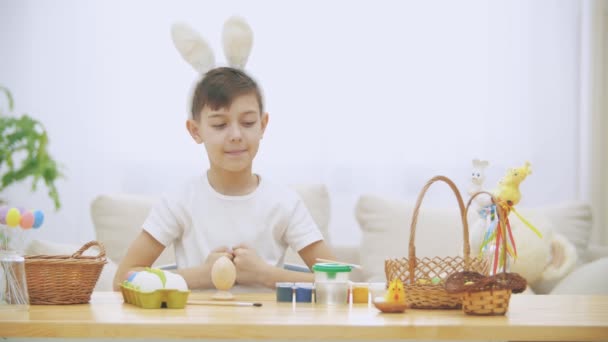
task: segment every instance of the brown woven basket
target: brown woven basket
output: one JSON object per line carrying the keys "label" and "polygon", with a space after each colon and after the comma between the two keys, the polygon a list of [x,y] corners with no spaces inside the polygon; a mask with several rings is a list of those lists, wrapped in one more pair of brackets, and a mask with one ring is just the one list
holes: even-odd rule
{"label": "brown woven basket", "polygon": [[494,290],[475,292],[465,292],[462,296],[463,311],[467,314],[472,315],[503,315],[507,312],[512,291],[509,289],[505,289],[501,290]]}
{"label": "brown woven basket", "polygon": [[[30,304],[44,305],[88,303],[103,267],[106,263],[105,249],[101,243],[96,241],[92,241],[87,243],[72,255],[34,255],[25,257],[25,268]],[[93,246],[98,246],[99,252],[98,256],[85,256],[81,254]]]}
{"label": "brown woven basket", "polygon": [[[445,279],[451,274],[465,270],[470,270],[481,273],[486,274],[488,269],[486,260],[470,257],[470,248],[468,224],[463,200],[455,184],[448,178],[444,176],[435,176],[426,183],[418,197],[412,218],[407,258],[385,259],[385,274],[388,281],[398,278],[403,282],[406,293],[406,300],[410,308],[429,309],[459,309],[462,305],[462,299],[460,294],[449,294],[444,287]],[[416,257],[415,236],[417,220],[422,201],[429,187],[437,181],[447,183],[455,195],[458,202],[463,228],[463,256],[424,258],[420,259]]]}
{"label": "brown woven basket", "polygon": [[[518,293],[524,291],[527,285],[524,278],[515,273],[508,273],[503,267],[503,272],[488,277],[474,272],[460,272],[450,275],[445,285],[448,292],[455,294],[461,294],[462,298],[463,312],[470,315],[504,315],[508,310],[510,298],[512,293]],[[474,194],[469,200],[465,211],[467,212],[474,198],[482,194],[486,194],[490,196],[494,204],[496,202],[495,198],[488,192],[481,191]],[[503,209],[497,208],[499,212],[498,217],[503,227],[505,227],[505,213]],[[506,235],[503,239],[503,247],[505,251],[502,254],[502,259],[503,265],[506,265]]]}

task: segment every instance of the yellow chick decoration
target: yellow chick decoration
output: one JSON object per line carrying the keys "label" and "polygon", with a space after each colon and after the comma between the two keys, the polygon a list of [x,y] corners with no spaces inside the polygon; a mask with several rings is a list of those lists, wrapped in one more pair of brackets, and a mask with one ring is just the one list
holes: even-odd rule
{"label": "yellow chick decoration", "polygon": [[405,303],[405,290],[403,284],[399,278],[390,281],[388,289],[385,295],[385,302],[401,303]]}
{"label": "yellow chick decoration", "polygon": [[497,198],[499,202],[505,202],[511,207],[517,205],[522,197],[519,188],[519,186],[526,177],[532,173],[530,162],[525,162],[524,166],[517,168],[509,169],[504,177],[500,181],[498,187],[493,194]]}
{"label": "yellow chick decoration", "polygon": [[497,270],[501,267],[505,270],[507,266],[499,256],[505,253],[514,258],[518,257],[515,243],[508,216],[512,212],[527,226],[539,236],[542,238],[542,234],[530,223],[525,219],[515,210],[515,206],[520,202],[521,196],[519,188],[521,183],[526,177],[532,173],[530,162],[526,161],[524,166],[509,169],[505,175],[500,181],[497,188],[493,191],[493,195],[496,199],[497,203],[491,206],[490,212],[495,212],[485,234],[480,249],[480,254],[493,243],[495,250],[488,249],[493,255],[491,263],[491,274],[496,274]]}

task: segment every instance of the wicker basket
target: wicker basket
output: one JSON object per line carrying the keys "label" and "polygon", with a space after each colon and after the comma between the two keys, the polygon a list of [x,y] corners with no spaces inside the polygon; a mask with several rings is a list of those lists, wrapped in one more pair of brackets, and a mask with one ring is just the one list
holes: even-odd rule
{"label": "wicker basket", "polygon": [[[453,294],[462,296],[462,308],[465,313],[471,315],[504,315],[508,310],[510,298],[512,293],[518,293],[524,291],[527,285],[526,279],[515,273],[508,273],[503,267],[503,272],[497,274],[492,276],[486,276],[479,273],[466,271],[462,272],[457,272],[449,276],[445,285],[446,291]],[[486,194],[490,196],[493,203],[497,203],[495,199],[489,192],[479,192],[474,194],[469,200],[465,211],[467,212],[474,198],[481,194]],[[498,217],[503,227],[505,226],[505,219],[506,212],[502,209],[498,208],[499,213]],[[503,251],[502,255],[503,265],[506,264],[506,257],[507,253]],[[506,237],[502,240],[504,249],[506,252]]]}
{"label": "wicker basket", "polygon": [[494,290],[475,292],[465,292],[462,296],[463,312],[470,315],[503,315],[507,312],[512,291],[508,288],[503,290]]}
{"label": "wicker basket", "polygon": [[[461,294],[449,294],[444,287],[445,279],[451,274],[465,270],[472,270],[483,274],[487,274],[487,262],[482,259],[470,257],[470,249],[468,225],[464,203],[456,186],[449,178],[442,176],[436,176],[429,180],[423,188],[418,197],[412,218],[407,258],[389,259],[385,260],[385,270],[387,281],[398,278],[403,282],[406,293],[406,300],[410,308],[427,309],[459,309],[462,305]],[[414,241],[418,216],[422,201],[429,187],[437,181],[445,182],[449,185],[455,195],[458,202],[463,228],[463,257],[458,256],[450,257],[417,258]]]}
{"label": "wicker basket", "polygon": [[[87,243],[72,255],[57,255],[51,256],[43,255],[25,256],[25,263],[26,275],[30,304],[44,305],[88,303],[103,267],[106,263],[105,250],[102,244],[96,241],[92,241]],[[81,254],[93,246],[97,246],[100,253],[96,256],[85,256]]]}

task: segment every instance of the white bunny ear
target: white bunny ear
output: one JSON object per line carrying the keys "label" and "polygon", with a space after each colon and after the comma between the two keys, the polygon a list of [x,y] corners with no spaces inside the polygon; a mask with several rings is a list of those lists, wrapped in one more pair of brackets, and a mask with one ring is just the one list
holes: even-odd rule
{"label": "white bunny ear", "polygon": [[197,71],[202,74],[204,74],[215,66],[215,58],[212,50],[204,39],[188,25],[183,23],[173,23],[171,30],[172,39],[176,48],[184,59]]}
{"label": "white bunny ear", "polygon": [[244,19],[240,17],[231,17],[224,24],[222,37],[224,52],[230,66],[236,68],[243,69],[245,66],[251,50],[253,42],[253,33],[250,27]]}

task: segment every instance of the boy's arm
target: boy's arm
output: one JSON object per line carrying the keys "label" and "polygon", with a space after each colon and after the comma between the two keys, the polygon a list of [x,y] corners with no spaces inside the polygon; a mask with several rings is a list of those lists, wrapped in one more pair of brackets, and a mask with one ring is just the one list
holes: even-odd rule
{"label": "boy's arm", "polygon": [[[271,288],[275,288],[275,283],[280,282],[314,282],[314,274],[287,270],[275,267],[271,267],[266,273],[266,276],[261,280],[264,286]],[[317,262],[316,259],[321,258],[335,260],[334,256],[330,249],[322,239],[305,247],[298,252],[300,256],[310,269]]]}
{"label": "boy's arm", "polygon": [[329,259],[330,260],[335,260],[335,257],[330,249],[324,240],[319,240],[301,249],[298,253],[310,270],[317,261],[317,258]]}
{"label": "boy's arm", "polygon": [[[267,264],[260,258],[254,250],[244,245],[234,246],[234,262],[237,269],[237,283],[244,285],[260,284],[269,288],[274,288],[276,282],[314,282],[314,275],[311,273],[307,273],[287,270]],[[300,256],[304,259],[305,263],[311,268],[316,262],[316,258],[324,258],[333,259],[334,257],[324,241],[320,240],[309,245],[299,251]]]}
{"label": "boy's arm", "polygon": [[[143,229],[140,234],[134,241],[129,248],[126,255],[121,262],[115,275],[113,287],[115,291],[118,291],[122,282],[127,279],[127,275],[129,271],[138,271],[151,266],[166,247]],[[195,267],[174,270],[173,272],[182,276],[190,289],[213,288],[210,275],[213,263],[221,256],[226,256],[232,260],[232,254],[225,252],[229,249],[225,247],[221,247],[211,252],[206,261],[199,266]]]}
{"label": "boy's arm", "polygon": [[117,292],[120,288],[120,284],[128,278],[128,271],[138,271],[151,266],[160,255],[165,247],[148,233],[144,230],[143,230],[132,243],[129,248],[125,256],[121,261],[114,277],[113,288]]}

